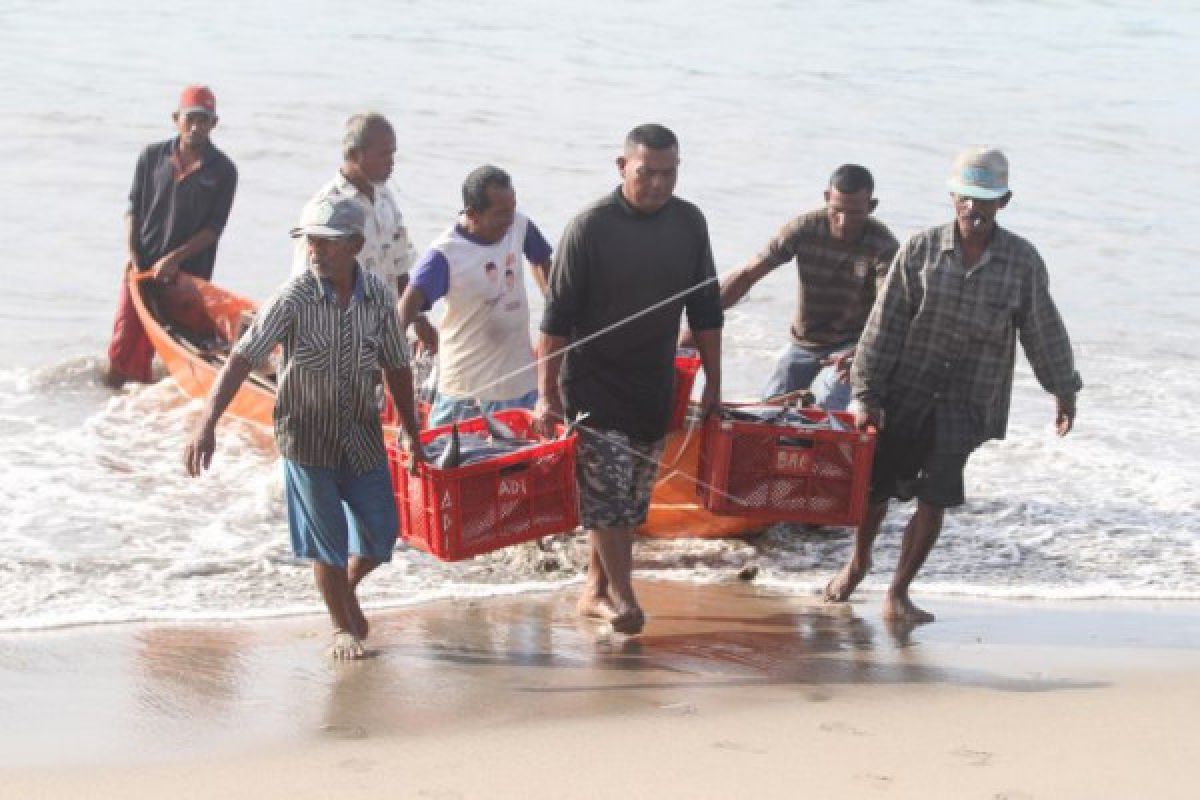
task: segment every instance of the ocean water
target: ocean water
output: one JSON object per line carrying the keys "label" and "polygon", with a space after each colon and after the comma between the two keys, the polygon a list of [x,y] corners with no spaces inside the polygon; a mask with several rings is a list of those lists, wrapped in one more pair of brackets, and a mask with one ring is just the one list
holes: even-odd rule
{"label": "ocean water", "polygon": [[[216,90],[221,121],[213,137],[240,167],[240,188],[218,258],[217,281],[261,299],[289,272],[289,229],[306,197],[338,167],[341,120],[354,111],[374,107],[393,118],[401,143],[393,185],[419,245],[453,222],[462,177],[478,163],[495,162],[513,173],[521,206],[554,242],[574,211],[616,184],[614,160],[624,131],[642,121],[663,121],[681,136],[683,165],[678,191],[706,211],[720,270],[732,269],[756,252],[789,216],[818,206],[828,172],[845,161],[867,164],[877,177],[880,217],[901,236],[951,218],[943,181],[955,152],[968,144],[997,143],[1010,154],[1014,199],[1001,222],[1035,242],[1051,269],[1052,289],[1072,334],[1085,384],[1076,432],[1062,441],[1051,434],[1052,404],[1020,361],[1008,440],[984,446],[968,467],[968,506],[954,513],[919,582],[919,592],[984,596],[1200,598],[1200,424],[1197,420],[1197,212],[1200,8],[1194,5],[1074,0],[996,3],[773,2],[547,3],[427,3],[211,2],[201,11],[156,3],[9,1],[0,6],[0,168],[7,197],[0,219],[7,283],[0,302],[0,631],[142,619],[251,617],[318,610],[309,569],[289,556],[279,471],[268,433],[231,419],[222,425],[215,468],[200,481],[184,477],[180,452],[200,410],[169,381],[112,394],[97,384],[122,262],[121,217],[138,149],[171,133],[169,114],[181,85],[205,81]],[[550,587],[578,580],[585,553],[580,542],[556,539],[449,566],[405,548],[365,586],[365,602],[376,607]],[[777,527],[753,543],[684,541],[639,544],[639,574],[683,580],[733,580],[739,567],[756,564],[760,582],[800,592],[820,588],[847,555],[849,533]],[[729,314],[725,343],[727,396],[752,395],[786,338],[795,278],[783,267]],[[905,513],[889,519],[867,590],[887,585]]]}

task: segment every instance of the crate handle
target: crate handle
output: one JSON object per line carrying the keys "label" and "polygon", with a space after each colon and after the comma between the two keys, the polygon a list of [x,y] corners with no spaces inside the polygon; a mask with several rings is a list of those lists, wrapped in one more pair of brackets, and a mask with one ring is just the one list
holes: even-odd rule
{"label": "crate handle", "polygon": [[780,447],[790,447],[808,449],[812,449],[815,444],[814,440],[783,435],[777,437],[776,444]]}
{"label": "crate handle", "polygon": [[527,461],[506,466],[500,468],[499,473],[501,475],[509,475],[527,470],[530,465]]}

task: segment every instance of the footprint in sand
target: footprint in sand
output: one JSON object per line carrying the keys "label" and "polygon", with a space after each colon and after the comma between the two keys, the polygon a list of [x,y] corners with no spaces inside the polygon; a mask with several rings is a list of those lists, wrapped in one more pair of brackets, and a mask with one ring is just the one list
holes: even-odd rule
{"label": "footprint in sand", "polygon": [[341,725],[327,724],[320,727],[321,732],[332,738],[347,740],[352,740],[363,739],[367,737],[367,731],[364,727],[356,725]]}
{"label": "footprint in sand", "polygon": [[720,740],[713,743],[713,747],[718,749],[739,752],[754,754],[764,755],[768,752],[764,749],[748,746],[740,743],[727,740]]}
{"label": "footprint in sand", "polygon": [[831,733],[846,734],[854,736],[865,736],[870,734],[865,731],[843,722],[827,722],[819,724],[819,729],[824,732]]}
{"label": "footprint in sand", "polygon": [[342,769],[358,772],[370,772],[375,766],[375,762],[369,759],[353,758],[349,758],[338,763],[337,766]]}
{"label": "footprint in sand", "polygon": [[962,760],[969,766],[974,766],[978,767],[989,766],[994,754],[986,751],[975,750],[967,747],[960,747],[951,752],[952,755]]}

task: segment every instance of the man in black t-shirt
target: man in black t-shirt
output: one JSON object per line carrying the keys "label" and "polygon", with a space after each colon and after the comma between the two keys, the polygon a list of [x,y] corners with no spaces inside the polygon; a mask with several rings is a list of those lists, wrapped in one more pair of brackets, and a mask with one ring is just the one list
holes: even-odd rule
{"label": "man in black t-shirt", "polygon": [[654,124],[636,127],[626,138],[623,154],[616,161],[623,182],[617,189],[576,216],[565,232],[553,263],[540,337],[539,398],[536,414],[543,431],[566,417],[586,413],[577,453],[581,520],[592,541],[588,580],[577,608],[582,615],[607,620],[618,633],[639,633],[646,622],[631,583],[633,530],[645,519],[671,407],[676,343],[684,309],[705,369],[704,414],[720,403],[720,341],[723,318],[706,220],[697,207],[673,195],[679,164],[678,142],[670,130]]}
{"label": "man in black t-shirt", "polygon": [[[212,144],[209,137],[217,122],[214,94],[205,86],[189,86],[182,92],[179,105],[171,117],[179,135],[171,139],[149,145],[139,157],[130,193],[125,228],[127,255],[126,270],[153,270],[158,281],[171,283],[180,271],[208,280],[212,274],[217,244],[231,209],[237,181],[237,172],[233,162]],[[127,284],[123,279],[119,304],[108,353],[109,367],[104,378],[106,385],[116,389],[129,380],[150,382],[153,350],[137,317]]]}

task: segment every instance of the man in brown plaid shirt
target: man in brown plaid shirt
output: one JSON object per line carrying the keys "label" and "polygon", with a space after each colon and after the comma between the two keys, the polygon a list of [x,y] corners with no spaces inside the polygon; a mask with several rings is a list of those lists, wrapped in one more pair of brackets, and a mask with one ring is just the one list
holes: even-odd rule
{"label": "man in brown plaid shirt", "polygon": [[1032,244],[996,225],[995,216],[1010,200],[1007,159],[998,149],[972,149],[962,154],[948,183],[955,207],[955,221],[914,235],[898,252],[882,292],[867,321],[851,372],[856,420],[860,429],[872,425],[880,429],[867,516],[856,533],[853,556],[824,592],[828,601],[845,601],[871,568],[871,550],[891,497],[919,500],[906,529],[895,574],[883,604],[884,617],[912,623],[933,621],[933,615],[912,604],[908,589],[939,536],[945,508],[963,504],[963,470],[971,452],[989,439],[1004,438],[1009,413],[1016,340],[1020,341],[1038,381],[1057,401],[1056,430],[1061,437],[1070,431],[1075,417],[1075,395],[1083,387],[1075,366],[1069,338],[1049,291],[1047,269]]}
{"label": "man in brown plaid shirt", "polygon": [[721,282],[721,304],[726,310],[738,302],[758,281],[780,266],[794,260],[798,278],[796,310],[790,327],[791,337],[763,391],[764,400],[811,387],[820,405],[833,409],[844,409],[850,401],[849,369],[861,331],[899,243],[886,226],[872,215],[879,201],[873,196],[874,181],[870,172],[862,166],[847,163],[834,171],[824,194],[826,207],[800,215],[784,225],[762,252]]}

